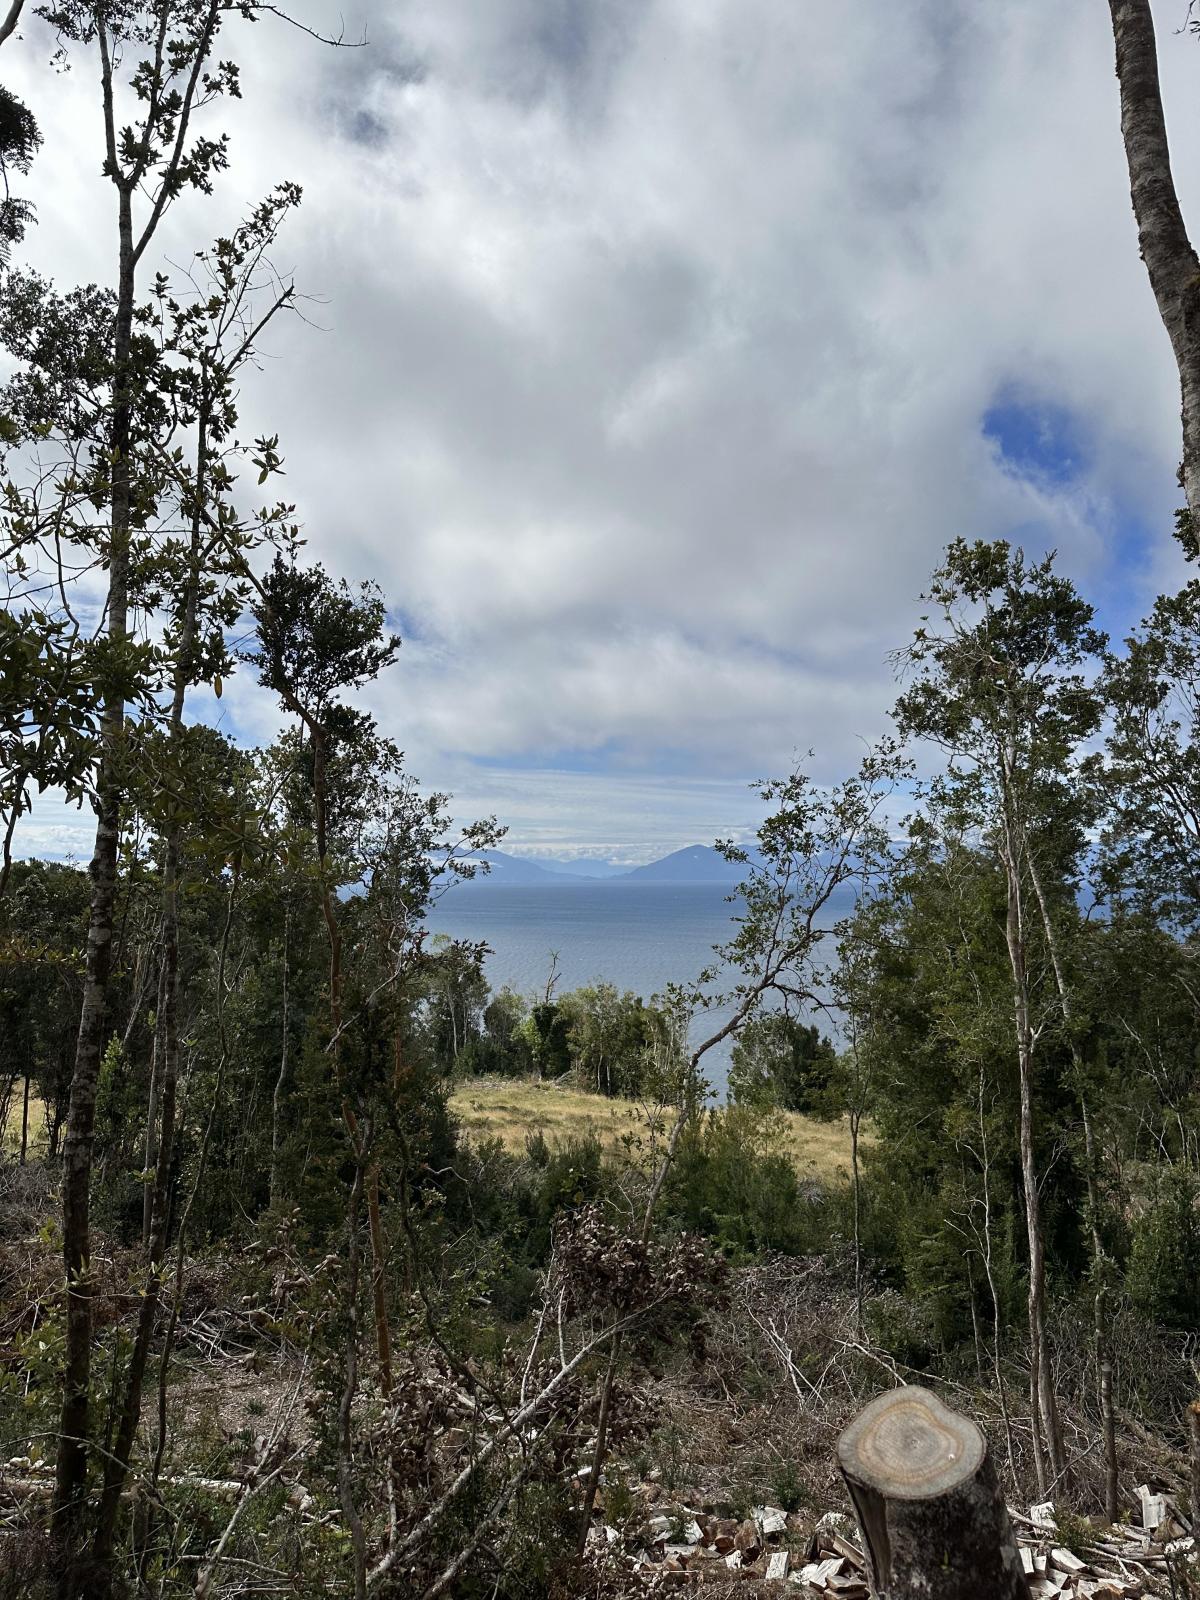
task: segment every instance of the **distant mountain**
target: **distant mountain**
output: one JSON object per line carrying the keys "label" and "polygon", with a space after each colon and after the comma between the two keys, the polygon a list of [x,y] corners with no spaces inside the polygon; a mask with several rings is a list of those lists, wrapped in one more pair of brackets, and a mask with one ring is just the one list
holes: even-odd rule
{"label": "distant mountain", "polygon": [[601,879],[624,875],[629,869],[616,863],[589,858],[566,859],[541,857],[525,857],[524,859],[552,873],[587,879]]}
{"label": "distant mountain", "polygon": [[634,881],[646,883],[711,882],[734,886],[746,876],[747,870],[745,864],[731,863],[712,847],[703,845],[693,845],[674,852],[662,859],[634,869],[621,875],[620,882]]}
{"label": "distant mountain", "polygon": [[575,883],[606,881],[617,883],[707,883],[734,886],[746,876],[746,866],[730,863],[710,846],[694,845],[674,852],[662,859],[631,870],[588,859],[566,862],[550,858],[519,857],[497,850],[481,851],[478,858],[490,863],[490,871],[471,880],[471,886],[501,885],[563,887]]}
{"label": "distant mountain", "polygon": [[490,850],[479,854],[477,859],[488,862],[490,869],[487,873],[480,873],[471,881],[471,885],[509,884],[520,885],[561,885],[565,878],[564,874],[547,870],[529,859],[516,857],[500,851]]}

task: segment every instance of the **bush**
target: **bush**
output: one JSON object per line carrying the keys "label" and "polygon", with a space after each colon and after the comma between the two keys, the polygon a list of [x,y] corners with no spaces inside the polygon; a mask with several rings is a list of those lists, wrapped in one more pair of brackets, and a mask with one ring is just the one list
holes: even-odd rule
{"label": "bush", "polygon": [[731,1097],[741,1104],[771,1104],[824,1120],[834,1120],[841,1113],[837,1079],[838,1056],[829,1040],[821,1036],[816,1026],[804,1024],[782,1012],[770,1012],[749,1022],[733,1046],[729,1082]]}
{"label": "bush", "polygon": [[733,1105],[702,1117],[684,1133],[664,1191],[666,1212],[687,1229],[714,1238],[726,1249],[745,1256],[769,1249],[799,1255],[819,1248],[828,1240],[829,1206],[824,1196],[802,1186],[791,1160],[773,1145],[768,1119],[760,1110]]}
{"label": "bush", "polygon": [[1180,1330],[1194,1329],[1200,1319],[1200,1220],[1197,1216],[1197,1194],[1195,1181],[1182,1170],[1172,1170],[1159,1178],[1149,1207],[1134,1223],[1127,1282],[1129,1295],[1136,1308],[1161,1326]]}
{"label": "bush", "polygon": [[550,1147],[539,1132],[530,1136],[524,1157],[506,1152],[498,1138],[465,1146],[458,1166],[465,1179],[465,1192],[455,1202],[471,1219],[475,1236],[488,1241],[492,1249],[488,1293],[493,1308],[505,1321],[519,1321],[529,1312],[539,1284],[538,1270],[548,1258],[553,1227],[559,1218],[583,1206],[605,1200],[610,1179],[599,1140],[591,1134]]}

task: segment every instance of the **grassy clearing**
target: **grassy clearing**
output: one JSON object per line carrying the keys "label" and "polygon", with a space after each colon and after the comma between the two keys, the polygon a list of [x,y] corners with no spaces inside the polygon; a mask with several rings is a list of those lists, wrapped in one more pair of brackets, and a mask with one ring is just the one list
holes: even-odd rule
{"label": "grassy clearing", "polygon": [[[17,1079],[8,1103],[6,1119],[0,1123],[0,1150],[11,1159],[19,1154],[22,1122],[23,1096],[23,1080]],[[35,1092],[31,1092],[29,1101],[27,1154],[32,1158],[45,1156],[47,1145],[46,1107]]]}
{"label": "grassy clearing", "polygon": [[[626,1135],[636,1138],[645,1135],[647,1110],[634,1102],[610,1099],[551,1082],[483,1077],[464,1080],[455,1087],[451,1100],[452,1111],[469,1137],[499,1137],[507,1150],[523,1152],[527,1135],[540,1130],[549,1144],[594,1133],[606,1149],[617,1149]],[[848,1180],[850,1170],[850,1137],[848,1121],[824,1123],[789,1112],[778,1112],[778,1137],[802,1176],[834,1181]],[[864,1133],[861,1143],[868,1147],[871,1139]]]}

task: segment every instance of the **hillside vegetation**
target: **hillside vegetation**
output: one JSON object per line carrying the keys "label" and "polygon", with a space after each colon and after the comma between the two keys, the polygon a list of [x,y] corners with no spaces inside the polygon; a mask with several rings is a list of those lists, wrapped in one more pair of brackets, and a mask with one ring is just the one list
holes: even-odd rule
{"label": "hillside vegetation", "polygon": [[[655,1112],[637,1102],[594,1094],[560,1082],[485,1076],[465,1080],[454,1086],[449,1107],[468,1139],[499,1138],[507,1151],[522,1154],[530,1134],[541,1133],[553,1148],[567,1141],[594,1135],[608,1153],[618,1151],[625,1140],[642,1138]],[[848,1118],[825,1121],[775,1107],[767,1120],[766,1133],[791,1160],[800,1176],[835,1183],[849,1182],[851,1158]],[[874,1141],[870,1131],[864,1130],[861,1141],[866,1151]],[[719,1118],[728,1112],[718,1108],[709,1115]]]}

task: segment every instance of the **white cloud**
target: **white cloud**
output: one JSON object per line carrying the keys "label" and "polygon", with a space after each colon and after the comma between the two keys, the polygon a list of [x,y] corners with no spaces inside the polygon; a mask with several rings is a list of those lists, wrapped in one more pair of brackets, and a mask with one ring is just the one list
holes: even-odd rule
{"label": "white cloud", "polygon": [[[168,242],[176,260],[281,177],[303,181],[307,198],[281,249],[327,333],[292,324],[269,340],[274,356],[247,395],[247,429],[282,430],[289,476],[315,551],[341,573],[376,575],[414,634],[372,704],[430,782],[457,785],[465,809],[488,809],[496,764],[515,774],[502,796],[522,842],[572,839],[565,797],[579,807],[577,838],[603,842],[603,808],[627,816],[626,784],[648,781],[645,842],[687,843],[701,825],[674,773],[703,783],[779,770],[809,745],[832,776],[884,725],[893,689],[884,656],[912,628],[918,591],[948,537],[1009,533],[1059,549],[1083,583],[1131,622],[1154,586],[1178,575],[1169,540],[1179,433],[1173,369],[1137,252],[1121,150],[1107,15],[1093,4],[908,0],[888,11],[768,0],[420,0],[367,12],[370,49],[333,54],[270,22],[228,32],[245,65],[246,100],[230,113],[235,163],[215,202],[180,206]],[[42,219],[28,254],[62,279],[109,272],[112,205],[100,177],[93,73],[48,74],[46,40],[33,29],[5,66],[48,132],[34,175]],[[1082,479],[1056,487],[1018,481],[980,431],[987,406],[1012,389],[1070,410],[1091,453]],[[1200,45],[1174,34],[1178,5],[1155,8],[1181,189],[1199,219]],[[232,685],[230,703],[249,728],[270,727],[270,712]],[[585,756],[597,772],[579,783],[529,777]],[[1154,531],[1146,550],[1117,549],[1131,509]]]}

